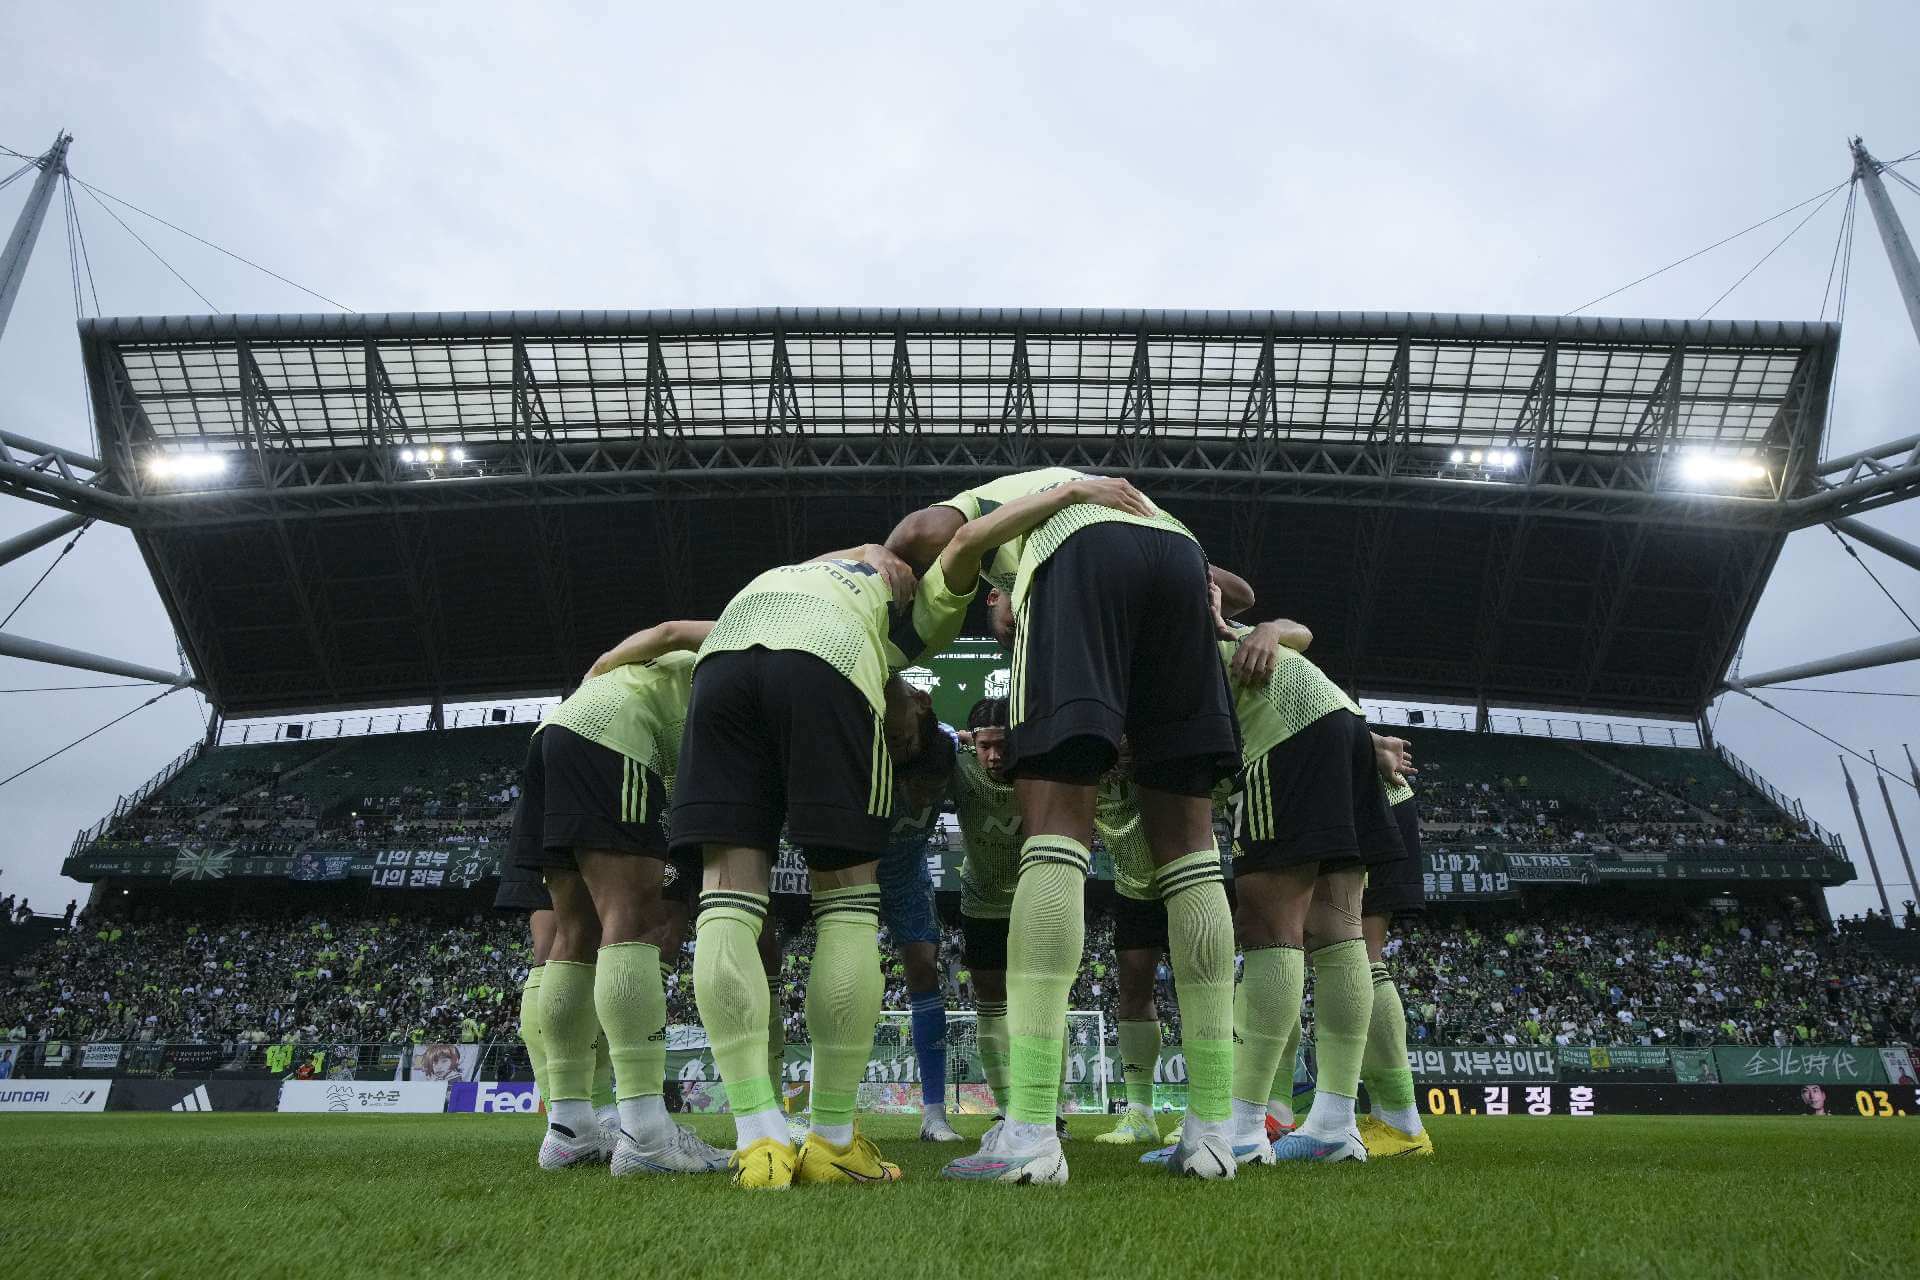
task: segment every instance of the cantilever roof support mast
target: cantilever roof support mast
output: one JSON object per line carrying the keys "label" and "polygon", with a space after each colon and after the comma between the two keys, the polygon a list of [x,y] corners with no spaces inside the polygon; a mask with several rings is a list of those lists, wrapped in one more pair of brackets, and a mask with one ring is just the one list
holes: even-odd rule
{"label": "cantilever roof support mast", "polygon": [[1920,339],[1920,260],[1888,196],[1880,176],[1883,166],[1868,153],[1861,138],[1855,136],[1850,143],[1854,164],[1854,176],[1862,184],[1888,256],[1896,283],[1916,334],[1916,339]]}
{"label": "cantilever roof support mast", "polygon": [[[3,334],[26,272],[57,183],[67,174],[66,158],[73,136],[62,130],[50,149],[33,162],[41,169],[0,256],[0,338]],[[0,656],[128,677],[164,685],[193,686],[193,678],[0,632]],[[86,516],[67,515],[0,542],[1,566],[84,526]],[[36,450],[48,456],[67,452],[9,435],[0,444],[0,457],[9,446]]]}

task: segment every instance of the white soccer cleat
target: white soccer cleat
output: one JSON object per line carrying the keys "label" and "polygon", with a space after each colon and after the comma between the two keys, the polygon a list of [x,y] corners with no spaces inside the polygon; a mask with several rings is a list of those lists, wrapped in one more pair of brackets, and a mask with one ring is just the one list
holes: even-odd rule
{"label": "white soccer cleat", "polygon": [[623,1132],[617,1104],[595,1109],[594,1117],[600,1131],[607,1151],[610,1155]]}
{"label": "white soccer cleat", "polygon": [[1273,1146],[1274,1160],[1281,1162],[1329,1162],[1364,1161],[1368,1158],[1365,1143],[1357,1127],[1351,1127],[1337,1140],[1328,1140],[1309,1135],[1299,1130],[1289,1133]]}
{"label": "white soccer cleat", "polygon": [[954,1130],[944,1114],[940,1113],[928,1113],[923,1115],[923,1120],[918,1139],[924,1142],[957,1142],[964,1141],[963,1137]]}
{"label": "white soccer cleat", "polygon": [[576,1134],[562,1126],[549,1123],[538,1157],[538,1166],[544,1170],[557,1170],[603,1163],[608,1159],[608,1149],[604,1137],[597,1126],[587,1132]]}
{"label": "white soccer cleat", "polygon": [[611,1173],[616,1177],[634,1174],[692,1174],[724,1172],[728,1169],[731,1153],[708,1144],[690,1129],[675,1123],[659,1142],[644,1145],[623,1131],[613,1149]]}
{"label": "white soccer cleat", "polygon": [[[1235,1150],[1223,1136],[1213,1133],[1205,1133],[1198,1136],[1190,1143],[1183,1139],[1168,1155],[1166,1166],[1173,1174],[1207,1180],[1231,1180],[1235,1175],[1237,1163]],[[1268,1159],[1273,1157],[1269,1148]]]}
{"label": "white soccer cleat", "polygon": [[1257,1141],[1249,1143],[1235,1143],[1230,1147],[1237,1166],[1270,1166],[1276,1162],[1272,1145],[1263,1134]]}
{"label": "white soccer cleat", "polygon": [[1056,1139],[1045,1143],[1033,1152],[1018,1155],[983,1148],[979,1153],[950,1162],[940,1173],[945,1180],[990,1181],[1017,1185],[1064,1185],[1068,1180],[1068,1166],[1060,1143]]}
{"label": "white soccer cleat", "polygon": [[982,1137],[978,1154],[983,1155],[991,1154],[997,1150],[998,1144],[1004,1132],[1007,1123],[1004,1117],[996,1117],[985,1132]]}

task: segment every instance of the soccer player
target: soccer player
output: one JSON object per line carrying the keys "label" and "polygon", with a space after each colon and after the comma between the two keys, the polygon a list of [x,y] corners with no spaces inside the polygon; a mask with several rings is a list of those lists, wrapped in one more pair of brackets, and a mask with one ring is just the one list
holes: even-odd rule
{"label": "soccer player", "polygon": [[[880,1009],[877,861],[885,844],[897,769],[910,778],[940,732],[931,712],[894,673],[945,647],[958,634],[983,556],[1004,540],[1020,536],[1071,501],[1128,500],[1112,483],[1089,481],[987,513],[958,532],[915,589],[912,571],[882,547],[767,571],[733,597],[703,648],[696,672],[673,817],[673,848],[703,850],[705,869],[695,959],[696,998],[735,1117],[734,1177],[741,1187],[778,1188],[797,1183],[894,1181],[900,1175],[854,1127],[852,1111]],[[795,1153],[767,1077],[767,988],[756,948],[768,906],[769,867],[782,825],[808,861],[818,939],[809,981],[807,1019],[813,1052],[810,1134]]]}
{"label": "soccer player", "polygon": [[[996,615],[996,634],[1014,639],[1009,774],[1016,778],[1025,836],[1009,931],[1008,979],[1012,1106],[994,1149],[949,1163],[944,1176],[1025,1184],[1065,1183],[1069,1169],[1053,1122],[1064,1048],[1058,1033],[1084,946],[1083,887],[1089,864],[1098,783],[1116,761],[1123,735],[1132,740],[1141,815],[1168,924],[1189,1068],[1190,1124],[1170,1166],[1175,1172],[1222,1179],[1234,1176],[1229,1129],[1232,1061],[1233,945],[1230,915],[1211,829],[1210,791],[1239,765],[1239,742],[1224,674],[1214,659],[1215,625],[1207,599],[1211,572],[1201,548],[1186,527],[1127,486],[1128,504],[1069,505],[1025,536],[1002,544],[983,574],[1006,599]],[[1088,483],[1078,472],[1055,467],[996,480],[907,518],[889,540],[924,558],[955,525],[1031,494]]]}
{"label": "soccer player", "polygon": [[524,777],[514,856],[520,866],[542,870],[554,910],[554,929],[541,983],[538,1022],[544,1042],[549,1123],[538,1161],[543,1169],[564,1168],[604,1158],[605,1148],[590,1102],[596,1036],[604,1036],[614,1075],[620,1132],[612,1151],[613,1174],[719,1171],[726,1156],[669,1118],[662,1095],[666,1042],[662,954],[678,956],[694,869],[683,863],[672,877],[673,906],[662,895],[670,881],[663,811],[675,775],[696,649],[713,624],[675,621],[638,632],[601,656],[579,688],[546,715],[535,732]]}
{"label": "soccer player", "polygon": [[[943,759],[927,761],[897,790],[889,838],[877,867],[882,922],[902,957],[909,999],[912,1043],[921,1080],[922,1106],[921,1141],[960,1142],[947,1117],[947,1011],[939,964],[940,927],[935,911],[927,852],[947,791],[955,754],[951,733],[942,724],[939,740],[931,744]],[[931,715],[931,700],[925,692],[913,689],[912,695]]]}
{"label": "soccer player", "polygon": [[[1406,1022],[1403,1004],[1384,958],[1384,947],[1393,920],[1425,911],[1417,806],[1411,785],[1398,772],[1387,780],[1387,796],[1405,852],[1400,860],[1371,869],[1362,901],[1361,924],[1370,964],[1373,998],[1361,1074],[1373,1108],[1357,1125],[1370,1159],[1406,1155],[1429,1156],[1434,1152],[1431,1137],[1423,1128],[1416,1103],[1414,1081],[1407,1063]],[[1399,768],[1411,771],[1403,759]],[[1401,746],[1404,740],[1386,739]]]}
{"label": "soccer player", "polygon": [[[1289,641],[1292,623],[1274,622],[1243,628],[1219,648],[1232,679],[1246,762],[1236,802],[1236,932],[1245,961],[1233,1019],[1237,1043],[1232,1092],[1234,1158],[1244,1161],[1366,1159],[1353,1111],[1372,1003],[1359,917],[1366,868],[1401,856],[1400,842],[1380,781],[1381,755],[1358,707]],[[1319,1074],[1313,1107],[1302,1126],[1271,1144],[1267,1135],[1267,1108],[1291,1026],[1298,1020],[1307,962],[1314,967]]]}
{"label": "soccer player", "polygon": [[1151,856],[1141,829],[1138,803],[1125,776],[1110,775],[1101,785],[1096,802],[1095,825],[1101,841],[1113,859],[1116,896],[1114,938],[1118,975],[1118,1032],[1126,1105],[1118,1125],[1095,1140],[1114,1145],[1160,1142],[1152,1105],[1153,1083],[1161,1046],[1161,1027],[1155,994],[1156,967],[1168,947],[1167,913],[1155,889]]}

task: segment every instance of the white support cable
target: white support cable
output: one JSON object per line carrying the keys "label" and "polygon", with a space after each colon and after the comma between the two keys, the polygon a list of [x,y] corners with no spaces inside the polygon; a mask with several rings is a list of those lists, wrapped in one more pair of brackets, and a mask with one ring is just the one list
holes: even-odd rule
{"label": "white support cable", "polygon": [[[1742,284],[1749,278],[1816,216],[1823,210],[1840,188],[1836,187],[1804,218],[1796,225],[1705,309],[1695,319],[1704,319]],[[1850,178],[1843,186],[1851,187],[1853,182]]]}
{"label": "white support cable", "polygon": [[78,184],[91,195],[110,216],[152,256],[203,303],[217,314],[225,314],[141,236],[136,232],[110,207],[105,204],[88,184],[83,181]]}
{"label": "white support cable", "polygon": [[1747,688],[1739,688],[1731,691],[1743,694],[1759,704],[1818,737],[1885,776],[1891,777],[1897,782],[1913,790],[1920,791],[1913,781],[1887,770],[1870,757],[1859,752],[1820,730],[1773,705]]}

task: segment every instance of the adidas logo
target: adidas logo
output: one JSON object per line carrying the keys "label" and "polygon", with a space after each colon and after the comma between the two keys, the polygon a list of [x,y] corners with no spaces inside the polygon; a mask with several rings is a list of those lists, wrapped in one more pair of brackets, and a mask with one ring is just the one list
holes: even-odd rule
{"label": "adidas logo", "polygon": [[200,1085],[168,1109],[175,1112],[208,1112],[213,1110],[206,1086]]}

